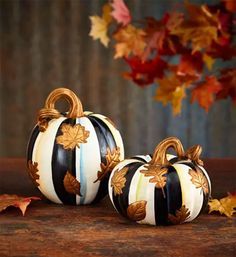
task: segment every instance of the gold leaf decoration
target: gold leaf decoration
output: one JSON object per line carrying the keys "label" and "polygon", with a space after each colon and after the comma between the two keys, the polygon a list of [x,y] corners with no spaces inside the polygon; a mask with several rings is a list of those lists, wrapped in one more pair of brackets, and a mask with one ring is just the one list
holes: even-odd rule
{"label": "gold leaf decoration", "polygon": [[97,176],[97,180],[94,181],[94,183],[98,181],[99,180],[101,181],[107,174],[107,173],[111,172],[116,165],[120,162],[120,148],[118,147],[114,149],[111,151],[108,147],[107,149],[106,160],[106,164],[102,163],[100,164],[101,168],[101,171],[98,171]]}
{"label": "gold leaf decoration", "polygon": [[209,191],[208,183],[206,178],[203,174],[198,168],[197,171],[195,171],[191,169],[190,168],[189,172],[188,172],[191,177],[191,181],[195,186],[197,188],[201,188],[206,195]]}
{"label": "gold leaf decoration", "polygon": [[185,206],[184,204],[180,209],[175,212],[175,215],[172,214],[168,214],[168,219],[171,223],[175,225],[180,224],[187,220],[188,219],[190,215],[190,212]]}
{"label": "gold leaf decoration", "polygon": [[143,200],[139,200],[141,201],[137,201],[129,205],[127,209],[127,215],[129,218],[130,219],[135,221],[139,221],[143,220],[146,216],[146,209],[147,201]]}
{"label": "gold leaf decoration", "polygon": [[122,194],[123,192],[122,190],[125,185],[126,180],[125,176],[128,171],[128,167],[123,167],[122,169],[118,170],[115,171],[113,176],[111,180],[111,188],[112,186],[114,190],[114,194],[115,196],[118,195]]}
{"label": "gold leaf decoration", "polygon": [[36,162],[32,162],[30,159],[28,162],[27,168],[28,166],[28,172],[31,179],[35,185],[36,186],[38,187],[40,184],[36,181],[39,179],[38,168],[38,163]]}
{"label": "gold leaf decoration", "polygon": [[164,196],[165,197],[164,191],[163,187],[164,188],[166,184],[167,178],[165,175],[167,174],[168,169],[160,165],[150,164],[146,164],[148,165],[143,166],[148,169],[139,171],[145,175],[145,177],[153,177],[148,181],[151,183],[155,183],[155,187],[160,188],[161,188]]}
{"label": "gold leaf decoration", "polygon": [[57,137],[57,143],[62,145],[64,149],[73,149],[77,146],[78,147],[80,147],[80,143],[84,143],[88,142],[85,140],[89,137],[89,133],[91,132],[85,130],[85,127],[79,124],[73,125],[75,126],[68,124],[63,124],[61,127],[61,132],[62,130],[63,134]]}
{"label": "gold leaf decoration", "polygon": [[80,192],[80,183],[68,170],[64,178],[63,183],[66,191],[71,194],[78,194],[76,195],[82,196]]}
{"label": "gold leaf decoration", "polygon": [[191,160],[195,162],[197,164],[201,166],[203,166],[203,162],[200,158],[200,157],[202,150],[201,146],[197,145],[196,145],[194,146],[193,146],[186,151],[185,153],[185,157],[186,157]]}

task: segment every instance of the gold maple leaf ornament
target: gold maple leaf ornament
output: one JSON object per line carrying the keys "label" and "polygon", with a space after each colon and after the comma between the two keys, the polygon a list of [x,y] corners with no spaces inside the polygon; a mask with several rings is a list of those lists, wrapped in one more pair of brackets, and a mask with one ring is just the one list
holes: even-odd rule
{"label": "gold maple leaf ornament", "polygon": [[205,176],[203,174],[198,168],[197,171],[195,171],[191,169],[189,170],[189,174],[191,177],[191,181],[195,186],[198,189],[199,188],[203,189],[202,190],[205,194],[209,193],[209,189],[207,180]]}
{"label": "gold maple leaf ornament", "polygon": [[40,178],[38,172],[38,163],[36,162],[32,162],[30,159],[28,162],[28,173],[31,179],[37,188],[40,184],[36,181]]}
{"label": "gold maple leaf ornament", "polygon": [[125,176],[128,171],[128,167],[124,167],[124,168],[115,171],[113,176],[111,180],[111,187],[113,187],[114,191],[114,196],[119,195],[123,193],[122,189],[124,188],[126,181],[126,180]]}
{"label": "gold maple leaf ornament", "polygon": [[175,225],[183,223],[188,219],[190,215],[190,211],[186,207],[184,204],[179,210],[176,210],[175,215],[171,214],[168,214],[168,219],[171,223]]}
{"label": "gold maple leaf ornament", "polygon": [[160,165],[152,164],[154,165],[149,164],[144,166],[144,167],[148,169],[144,170],[141,170],[140,173],[143,173],[145,177],[153,177],[148,181],[151,183],[155,183],[155,187],[157,188],[161,188],[162,190],[163,196],[165,197],[164,187],[165,187],[167,180],[166,173],[167,175],[168,170],[169,169]]}
{"label": "gold maple leaf ornament", "polygon": [[97,179],[93,182],[96,183],[99,179],[100,181],[104,179],[108,173],[112,171],[115,166],[120,162],[120,148],[118,147],[110,151],[110,148],[107,148],[106,159],[106,164],[102,163],[101,162],[100,168],[101,166],[101,171],[98,171],[97,175]]}
{"label": "gold maple leaf ornament", "polygon": [[69,149],[73,150],[76,146],[79,148],[81,143],[86,143],[90,133],[89,131],[85,130],[85,127],[79,124],[73,125],[75,126],[68,124],[64,124],[61,126],[61,130],[63,134],[57,137],[57,143],[62,145],[64,149]]}

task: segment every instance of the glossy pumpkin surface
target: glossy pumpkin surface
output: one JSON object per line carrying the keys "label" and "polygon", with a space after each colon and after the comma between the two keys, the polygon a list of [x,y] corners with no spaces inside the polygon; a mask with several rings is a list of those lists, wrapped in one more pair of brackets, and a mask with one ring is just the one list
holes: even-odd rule
{"label": "glossy pumpkin surface", "polygon": [[[39,121],[33,131],[28,144],[27,161],[29,174],[35,184],[44,195],[50,200],[56,203],[73,204],[87,204],[97,202],[107,194],[107,186],[110,173],[112,169],[118,162],[124,158],[124,151],[122,139],[119,132],[111,120],[100,114],[94,114],[90,112],[80,112],[78,115],[78,107],[74,108],[77,102],[76,97],[72,92],[63,88],[53,91],[46,101],[45,107],[41,113],[43,117]],[[69,113],[61,114],[55,111],[50,111],[55,108],[46,103],[59,100],[61,94],[65,94],[72,106]],[[75,108],[74,115],[71,114]],[[53,97],[56,93],[57,97]]]}
{"label": "glossy pumpkin surface", "polygon": [[[142,155],[127,159],[118,164],[112,172],[109,182],[109,196],[116,210],[125,217],[143,224],[160,225],[179,224],[192,221],[204,210],[207,205],[211,190],[211,186],[209,177],[203,166],[199,157],[201,150],[200,146],[195,146],[184,152],[181,144],[179,140],[175,138],[168,138],[160,143],[157,147],[153,156],[149,155]],[[173,147],[177,150],[178,156],[166,155],[166,151],[169,147]],[[176,145],[180,146],[179,150]]]}

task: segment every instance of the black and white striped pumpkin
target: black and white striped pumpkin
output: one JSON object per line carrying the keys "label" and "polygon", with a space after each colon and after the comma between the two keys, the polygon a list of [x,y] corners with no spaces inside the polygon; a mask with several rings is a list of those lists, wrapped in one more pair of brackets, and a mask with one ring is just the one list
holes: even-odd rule
{"label": "black and white striped pumpkin", "polygon": [[[207,205],[211,190],[210,180],[199,157],[201,153],[201,147],[197,145],[184,152],[181,142],[176,137],[170,137],[160,143],[156,148],[152,157],[151,155],[136,156],[130,159],[126,159],[118,164],[112,171],[109,181],[109,195],[115,209],[122,215],[127,218],[142,224],[160,225],[177,224],[193,221],[204,209]],[[173,146],[177,153],[177,157],[172,155],[166,154],[166,150]]]}
{"label": "black and white striped pumpkin", "polygon": [[[119,161],[124,159],[124,151],[122,139],[119,132],[108,118],[102,115],[89,112],[83,112],[82,105],[80,101],[74,93],[68,89],[62,88],[58,88],[49,95],[45,103],[45,107],[39,111],[38,123],[33,130],[31,137],[28,144],[27,161],[29,174],[35,184],[44,195],[50,200],[56,203],[71,204],[89,204],[98,201],[107,194],[107,188],[109,176],[113,168]],[[70,105],[70,109],[68,113],[62,114],[54,108],[55,102],[62,98],[66,99]]]}

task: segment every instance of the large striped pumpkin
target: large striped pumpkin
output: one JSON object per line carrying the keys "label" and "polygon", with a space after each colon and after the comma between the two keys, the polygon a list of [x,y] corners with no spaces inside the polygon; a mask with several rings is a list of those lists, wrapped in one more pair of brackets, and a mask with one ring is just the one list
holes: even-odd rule
{"label": "large striped pumpkin", "polygon": [[[74,93],[68,89],[64,88],[60,88],[53,91],[48,97],[45,103],[45,107],[39,111],[38,123],[34,128],[28,144],[28,151],[27,158],[28,172],[34,183],[45,196],[50,200],[56,203],[73,204],[89,204],[98,201],[107,194],[107,186],[110,173],[115,165],[124,158],[124,152],[122,139],[119,132],[108,118],[102,115],[89,112],[83,112],[82,105],[80,101]],[[68,113],[62,114],[55,108],[55,102],[62,98],[66,99],[70,105],[70,109]]]}
{"label": "large striped pumpkin", "polygon": [[[155,150],[153,156],[149,155],[137,156],[120,162],[112,171],[109,181],[109,196],[116,210],[125,217],[143,224],[159,225],[178,224],[191,221],[197,217],[204,209],[207,205],[211,190],[211,185],[207,173],[203,167],[203,163],[199,158],[201,151],[201,147],[197,145],[184,152],[181,142],[176,137],[170,137],[160,143]],[[177,156],[169,155],[165,153],[171,146],[177,151]]]}

